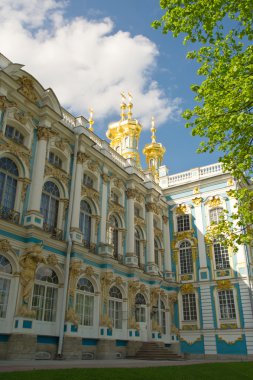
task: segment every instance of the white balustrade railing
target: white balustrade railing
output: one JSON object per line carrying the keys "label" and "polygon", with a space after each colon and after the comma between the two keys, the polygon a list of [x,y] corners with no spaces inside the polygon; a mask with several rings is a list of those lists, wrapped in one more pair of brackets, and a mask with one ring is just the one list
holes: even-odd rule
{"label": "white balustrade railing", "polygon": [[168,182],[168,187],[173,186],[191,181],[193,181],[204,178],[209,177],[211,177],[218,174],[222,174],[223,173],[222,168],[222,164],[220,163],[216,163],[214,164],[205,166],[197,168],[191,169],[191,170],[175,174],[165,177],[163,178],[167,178]]}
{"label": "white balustrade railing", "polygon": [[72,129],[74,128],[76,124],[75,120],[76,120],[74,116],[73,116],[68,112],[66,110],[62,109],[63,119],[62,118],[62,123],[66,126]]}

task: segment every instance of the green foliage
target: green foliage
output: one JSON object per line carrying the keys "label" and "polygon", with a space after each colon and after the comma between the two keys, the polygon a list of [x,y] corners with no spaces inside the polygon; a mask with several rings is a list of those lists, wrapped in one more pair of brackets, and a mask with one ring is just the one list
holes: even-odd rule
{"label": "green foliage", "polygon": [[[192,134],[205,138],[199,147],[198,152],[212,152],[216,150],[221,152],[220,160],[223,164],[224,170],[230,172],[237,181],[238,187],[234,194],[238,202],[238,207],[233,214],[231,221],[225,220],[219,224],[228,240],[226,244],[230,245],[232,240],[240,244],[252,242],[252,230],[253,221],[252,204],[253,190],[248,190],[253,171],[253,46],[249,43],[253,38],[253,0],[161,0],[160,5],[165,12],[161,19],[154,21],[153,28],[161,28],[164,34],[171,32],[174,38],[183,33],[183,43],[192,42],[201,46],[198,50],[188,52],[187,58],[196,60],[200,65],[197,74],[204,77],[200,85],[193,84],[191,88],[195,95],[195,101],[199,104],[192,110],[187,110],[182,114],[187,121],[186,127],[192,127]],[[237,222],[236,229],[233,224],[233,220]]]}

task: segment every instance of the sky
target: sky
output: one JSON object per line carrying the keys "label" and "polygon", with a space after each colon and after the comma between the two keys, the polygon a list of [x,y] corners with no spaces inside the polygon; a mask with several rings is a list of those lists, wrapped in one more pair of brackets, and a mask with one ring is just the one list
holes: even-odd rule
{"label": "sky", "polygon": [[[181,37],[176,39],[169,35],[163,35],[161,31],[152,29],[150,24],[162,15],[158,0],[62,0],[0,0],[0,51],[12,62],[25,64],[24,69],[33,75],[44,87],[53,89],[61,104],[75,116],[83,115],[88,119],[90,106],[94,109],[94,130],[100,138],[106,139],[105,134],[109,122],[118,121],[120,112],[121,92],[131,93],[133,97],[133,117],[139,120],[143,127],[139,145],[140,152],[151,139],[151,117],[155,116],[157,131],[157,140],[167,148],[163,163],[169,167],[169,174],[185,171],[195,167],[207,165],[217,162],[218,154],[197,154],[196,150],[201,139],[191,136],[191,130],[185,128],[185,121],[181,116],[182,111],[195,105],[194,96],[190,89],[191,84],[200,82],[201,78],[196,76],[197,64],[186,59],[187,47],[183,46]],[[145,158],[142,156],[142,164],[145,168]]]}

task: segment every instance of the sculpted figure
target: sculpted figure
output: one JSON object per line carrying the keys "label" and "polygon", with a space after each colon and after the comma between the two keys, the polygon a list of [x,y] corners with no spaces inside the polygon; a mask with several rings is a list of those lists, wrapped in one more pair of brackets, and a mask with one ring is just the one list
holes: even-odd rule
{"label": "sculpted figure", "polygon": [[42,255],[42,246],[37,244],[25,249],[25,253],[20,257],[20,262],[21,270],[20,279],[22,287],[22,296],[24,304],[28,304],[29,298],[33,285],[35,276],[35,272],[38,264],[42,263],[46,264],[46,259]]}

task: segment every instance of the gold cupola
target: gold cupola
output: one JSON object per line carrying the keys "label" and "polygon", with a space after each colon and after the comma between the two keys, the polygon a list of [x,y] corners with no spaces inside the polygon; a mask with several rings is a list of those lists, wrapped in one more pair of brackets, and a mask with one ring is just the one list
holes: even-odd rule
{"label": "gold cupola", "polygon": [[123,92],[121,94],[122,99],[120,107],[121,109],[121,118],[119,121],[115,122],[109,124],[108,129],[106,133],[107,139],[111,140],[110,145],[111,147],[125,158],[134,160],[139,168],[140,166],[140,158],[138,148],[139,139],[142,128],[141,124],[137,120],[132,118],[132,112],[133,106],[132,99],[132,95],[128,92],[129,101],[126,105],[126,97]]}
{"label": "gold cupola", "polygon": [[160,143],[157,143],[156,140],[155,131],[156,133],[155,122],[154,117],[152,117],[151,126],[151,142],[150,144],[146,144],[143,150],[143,153],[146,157],[146,161],[148,168],[148,170],[152,172],[156,178],[157,176],[158,178],[158,170],[159,168],[162,164],[163,158],[166,150],[164,146]]}

